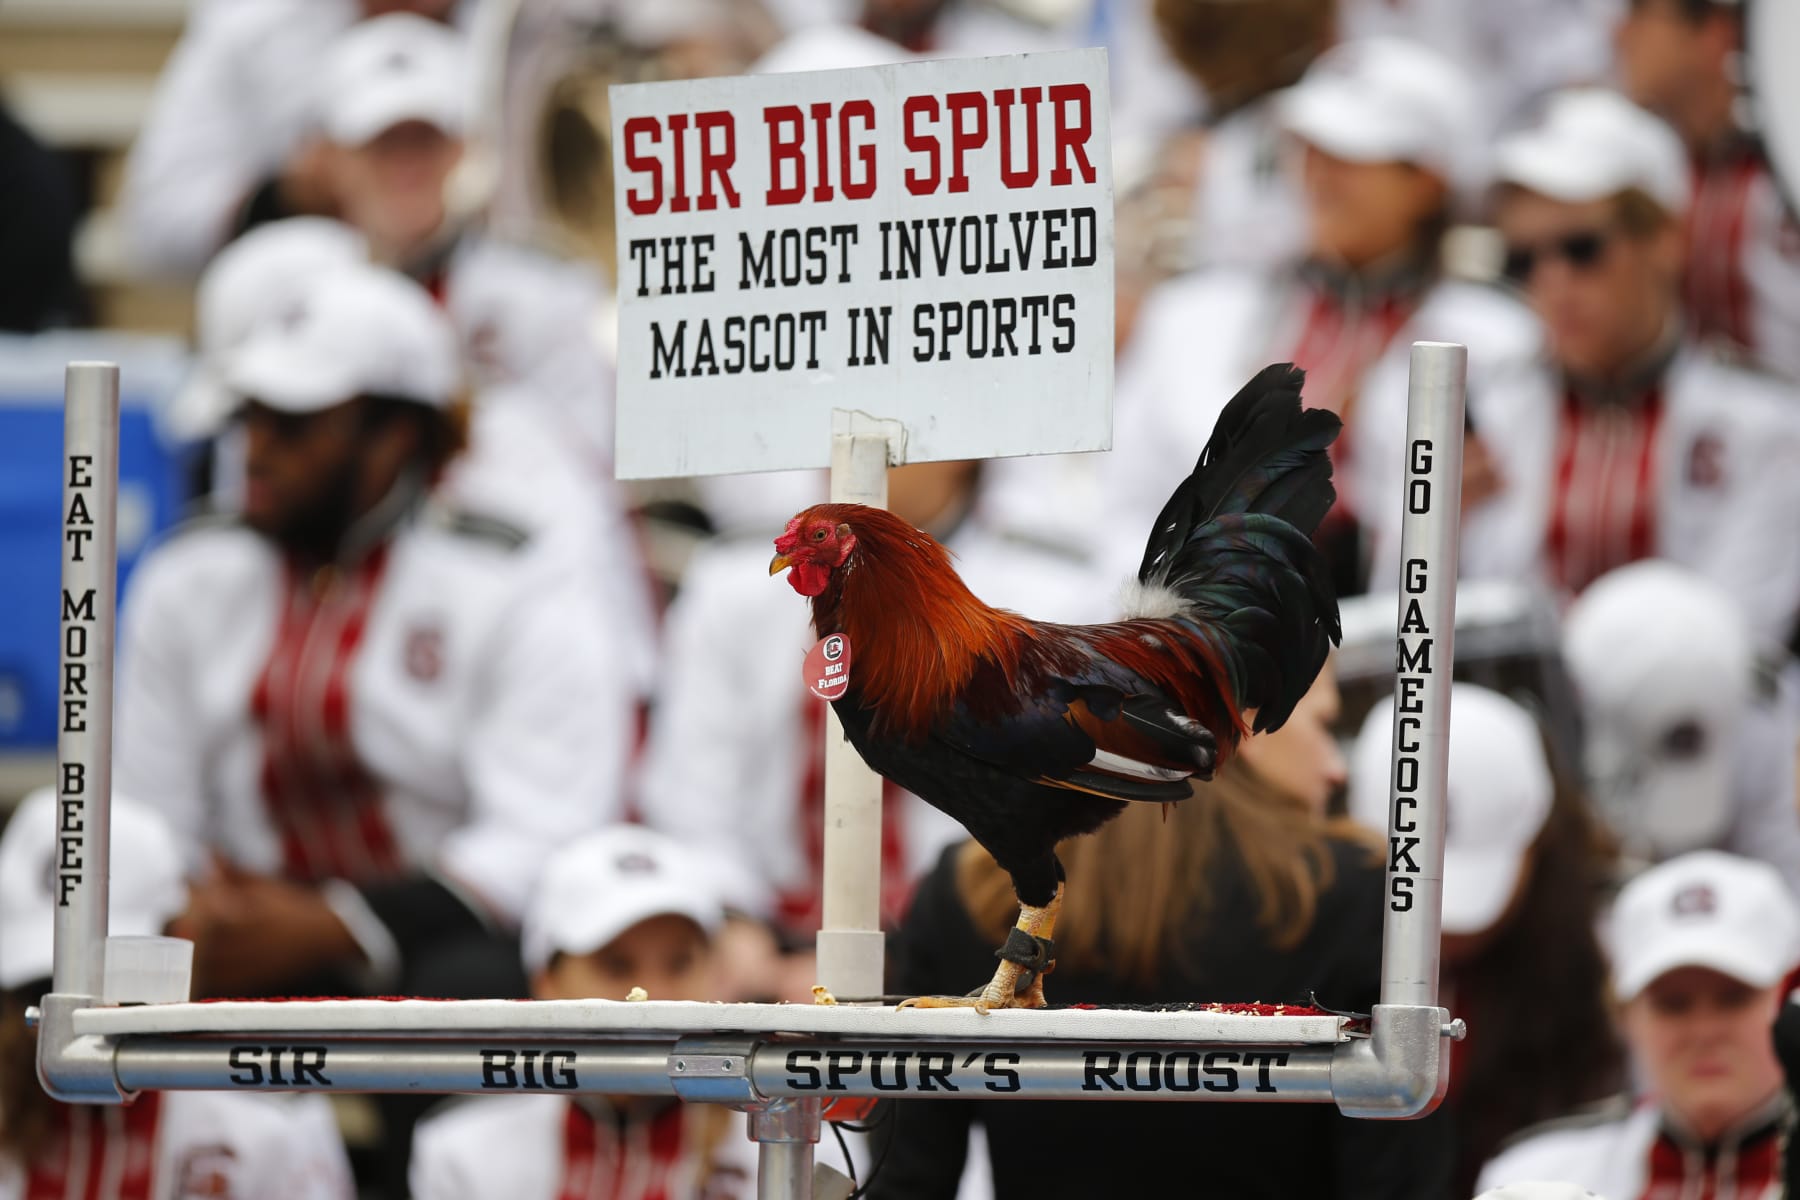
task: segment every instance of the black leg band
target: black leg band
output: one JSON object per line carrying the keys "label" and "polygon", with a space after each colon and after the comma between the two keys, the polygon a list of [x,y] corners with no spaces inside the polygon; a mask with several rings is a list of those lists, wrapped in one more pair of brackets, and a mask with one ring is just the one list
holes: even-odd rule
{"label": "black leg band", "polygon": [[1015,926],[1009,932],[1005,943],[996,953],[996,957],[1019,966],[1026,972],[1025,983],[1048,970],[1055,962],[1055,946],[1053,940],[1034,936]]}

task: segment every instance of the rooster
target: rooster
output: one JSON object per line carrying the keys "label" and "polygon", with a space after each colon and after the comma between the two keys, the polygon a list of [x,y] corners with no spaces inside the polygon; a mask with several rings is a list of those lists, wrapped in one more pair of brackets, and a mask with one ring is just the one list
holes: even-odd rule
{"label": "rooster", "polygon": [[1021,910],[991,982],[968,997],[923,997],[907,1002],[923,1006],[1044,1007],[1043,978],[1054,965],[1053,934],[1065,878],[1054,849],[1063,839],[1092,832],[1133,802],[1176,802],[1190,796],[1192,779],[1207,779],[1247,732],[1278,729],[1310,686],[1340,632],[1336,599],[1311,534],[1335,499],[1327,450],[1341,428],[1334,414],[1301,406],[1302,371],[1285,363],[1264,369],[1224,408],[1194,471],[1176,489],[1155,523],[1135,581],[1128,586],[1126,620],[1076,627],[1038,622],[979,602],[956,574],[944,546],[883,510],[852,504],[818,504],[796,515],[776,540],[770,575],[786,570],[793,588],[810,599],[816,634],[844,634],[852,653],[849,687],[833,704],[849,740],[871,767],[958,820],[1010,875]]}

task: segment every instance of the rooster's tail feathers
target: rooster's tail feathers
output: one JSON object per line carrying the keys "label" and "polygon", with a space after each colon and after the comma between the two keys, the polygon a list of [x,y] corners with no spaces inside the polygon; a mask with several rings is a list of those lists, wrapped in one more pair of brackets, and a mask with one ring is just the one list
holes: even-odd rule
{"label": "rooster's tail feathers", "polygon": [[1268,513],[1311,536],[1335,499],[1327,450],[1341,428],[1339,418],[1324,410],[1302,408],[1301,395],[1304,372],[1290,364],[1275,364],[1258,373],[1223,409],[1192,473],[1176,489],[1157,518],[1137,577],[1149,585],[1180,571],[1179,560],[1197,532],[1217,517],[1233,513]]}
{"label": "rooster's tail feathers", "polygon": [[1265,368],[1225,407],[1193,473],[1176,489],[1153,529],[1130,602],[1136,616],[1174,618],[1213,644],[1228,667],[1240,709],[1256,709],[1255,730],[1278,728],[1311,684],[1339,633],[1338,609],[1327,565],[1310,538],[1335,499],[1328,449],[1342,427],[1335,414],[1301,407],[1302,372],[1288,363]]}

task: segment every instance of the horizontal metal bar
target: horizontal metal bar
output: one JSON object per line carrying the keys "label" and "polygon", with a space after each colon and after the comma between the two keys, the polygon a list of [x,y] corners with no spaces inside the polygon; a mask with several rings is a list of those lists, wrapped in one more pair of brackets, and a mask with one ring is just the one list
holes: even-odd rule
{"label": "horizontal metal bar", "polygon": [[[1332,1046],[1078,1044],[995,1046],[942,1043],[849,1044],[831,1041],[763,1041],[753,1045],[747,1068],[755,1094],[763,1099],[835,1097],[1331,1101]],[[394,1091],[485,1094],[523,1092],[628,1095],[674,1094],[671,1076],[679,1052],[673,1042],[366,1041],[333,1038],[245,1039],[134,1037],[119,1040],[114,1058],[118,1082],[126,1090]]]}
{"label": "horizontal metal bar", "polygon": [[1061,1046],[1034,1044],[1008,1048],[947,1044],[935,1047],[913,1043],[875,1044],[807,1043],[763,1043],[752,1057],[752,1082],[762,1096],[956,1098],[1331,1101],[1331,1046],[1181,1046],[1120,1043]]}
{"label": "horizontal metal bar", "polygon": [[480,1042],[380,1041],[329,1039],[232,1041],[174,1038],[133,1038],[120,1041],[114,1063],[120,1084],[128,1090],[414,1091],[440,1093],[560,1092],[570,1094],[653,1095],[674,1094],[669,1075],[672,1042],[485,1044]]}

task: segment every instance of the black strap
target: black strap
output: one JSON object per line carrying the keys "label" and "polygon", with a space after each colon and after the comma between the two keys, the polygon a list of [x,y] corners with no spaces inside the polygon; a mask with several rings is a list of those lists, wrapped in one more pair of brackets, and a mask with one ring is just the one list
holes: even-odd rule
{"label": "black strap", "polygon": [[1031,979],[1051,968],[1055,960],[1055,946],[1051,939],[1036,937],[1015,926],[1010,930],[1003,946],[994,953],[996,957],[1019,966],[1027,973],[1022,983],[1028,985]]}

